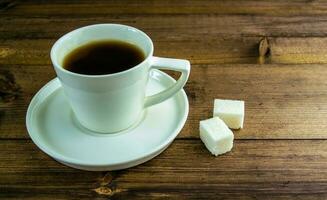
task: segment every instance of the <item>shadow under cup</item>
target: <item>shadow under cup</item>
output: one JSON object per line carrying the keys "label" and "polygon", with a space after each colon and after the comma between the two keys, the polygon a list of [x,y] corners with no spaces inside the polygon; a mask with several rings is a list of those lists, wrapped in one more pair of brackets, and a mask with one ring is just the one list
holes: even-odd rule
{"label": "shadow under cup", "polygon": [[[104,133],[112,133],[124,130],[133,125],[142,115],[144,109],[145,93],[146,86],[148,79],[149,69],[151,64],[150,60],[153,54],[153,45],[151,40],[146,34],[139,30],[129,26],[114,24],[99,24],[80,28],[68,33],[59,39],[53,46],[51,50],[51,59],[57,75],[63,87],[64,92],[78,121],[85,127],[93,131]],[[101,75],[87,75],[74,73],[67,70],[62,67],[65,56],[77,48],[88,43],[103,40],[117,40],[130,43],[136,45],[143,51],[145,58],[141,63],[127,70],[113,74]]]}

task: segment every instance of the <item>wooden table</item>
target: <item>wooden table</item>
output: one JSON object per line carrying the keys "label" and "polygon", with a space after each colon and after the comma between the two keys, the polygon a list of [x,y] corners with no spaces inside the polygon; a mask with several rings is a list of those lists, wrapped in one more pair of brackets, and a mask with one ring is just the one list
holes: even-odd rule
{"label": "wooden table", "polygon": [[[229,1],[193,0],[131,1],[47,1],[22,1],[0,0],[0,198],[7,199],[191,199],[327,199],[327,33],[327,3],[322,1],[287,1],[283,0],[269,1],[249,1],[233,0]],[[152,37],[155,45],[155,55],[160,56],[190,59],[192,66],[191,76],[185,88],[190,102],[190,112],[186,125],[171,146],[159,156],[141,165],[125,170],[110,172],[89,172],[77,170],[61,165],[39,150],[30,140],[25,125],[25,114],[31,98],[41,87],[55,76],[49,57],[49,51],[55,40],[65,33],[82,26],[97,23],[119,23],[134,26],[145,31]],[[235,132],[234,148],[230,153],[217,157],[211,156],[200,140],[198,129],[199,120],[211,117],[214,98],[243,99],[246,103],[246,115],[244,129]]]}

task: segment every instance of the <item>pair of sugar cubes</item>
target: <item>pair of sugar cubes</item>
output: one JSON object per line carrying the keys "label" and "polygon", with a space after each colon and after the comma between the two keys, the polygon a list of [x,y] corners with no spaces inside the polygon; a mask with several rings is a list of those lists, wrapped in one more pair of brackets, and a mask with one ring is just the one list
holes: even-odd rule
{"label": "pair of sugar cubes", "polygon": [[228,128],[236,129],[243,128],[244,116],[244,101],[232,100],[227,100],[215,99],[214,104],[214,111],[213,116],[215,117],[206,120],[200,121],[200,137],[203,142],[209,151],[216,156],[227,152],[231,150],[233,146],[234,137],[233,132]]}

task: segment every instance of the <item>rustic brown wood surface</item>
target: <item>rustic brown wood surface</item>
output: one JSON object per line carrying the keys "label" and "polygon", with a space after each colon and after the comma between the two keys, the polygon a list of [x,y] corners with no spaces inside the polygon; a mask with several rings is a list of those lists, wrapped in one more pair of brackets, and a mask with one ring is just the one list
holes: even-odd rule
{"label": "rustic brown wood surface", "polygon": [[[214,1],[208,0],[128,1],[26,1],[0,0],[0,199],[7,199],[327,199],[327,1],[290,1],[280,0],[248,1],[244,0]],[[150,35],[155,45],[155,55],[189,59],[192,64],[191,76],[185,88],[190,102],[190,112],[187,122],[178,137],[168,149],[151,161],[130,169],[112,172],[86,172],[69,168],[58,163],[39,150],[29,139],[25,125],[25,114],[31,98],[44,84],[55,77],[49,57],[49,51],[55,40],[65,33],[79,27],[96,23],[122,23],[140,28]],[[210,155],[198,137],[198,122],[211,116],[214,98],[244,99],[246,103],[245,129],[234,131],[236,140],[232,152],[216,157]],[[169,73],[175,77],[179,74]]]}

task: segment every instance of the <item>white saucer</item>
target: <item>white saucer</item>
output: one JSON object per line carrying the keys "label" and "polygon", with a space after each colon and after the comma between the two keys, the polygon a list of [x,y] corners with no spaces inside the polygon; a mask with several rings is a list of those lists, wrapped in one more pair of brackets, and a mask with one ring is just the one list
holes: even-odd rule
{"label": "white saucer", "polygon": [[[70,167],[86,170],[94,171],[115,170],[127,168],[138,165],[151,159],[165,150],[178,134],[184,125],[188,114],[188,100],[184,90],[181,91],[169,99],[161,103],[148,108],[144,113],[143,118],[132,127],[127,130],[118,133],[110,134],[105,134],[93,132],[81,127],[75,119],[74,115],[65,97],[59,80],[56,78],[44,86],[33,98],[29,106],[26,117],[26,123],[27,129],[32,140],[41,150],[58,161]],[[165,73],[154,69],[151,73],[147,89],[147,95],[154,94],[171,86],[176,81]]]}

